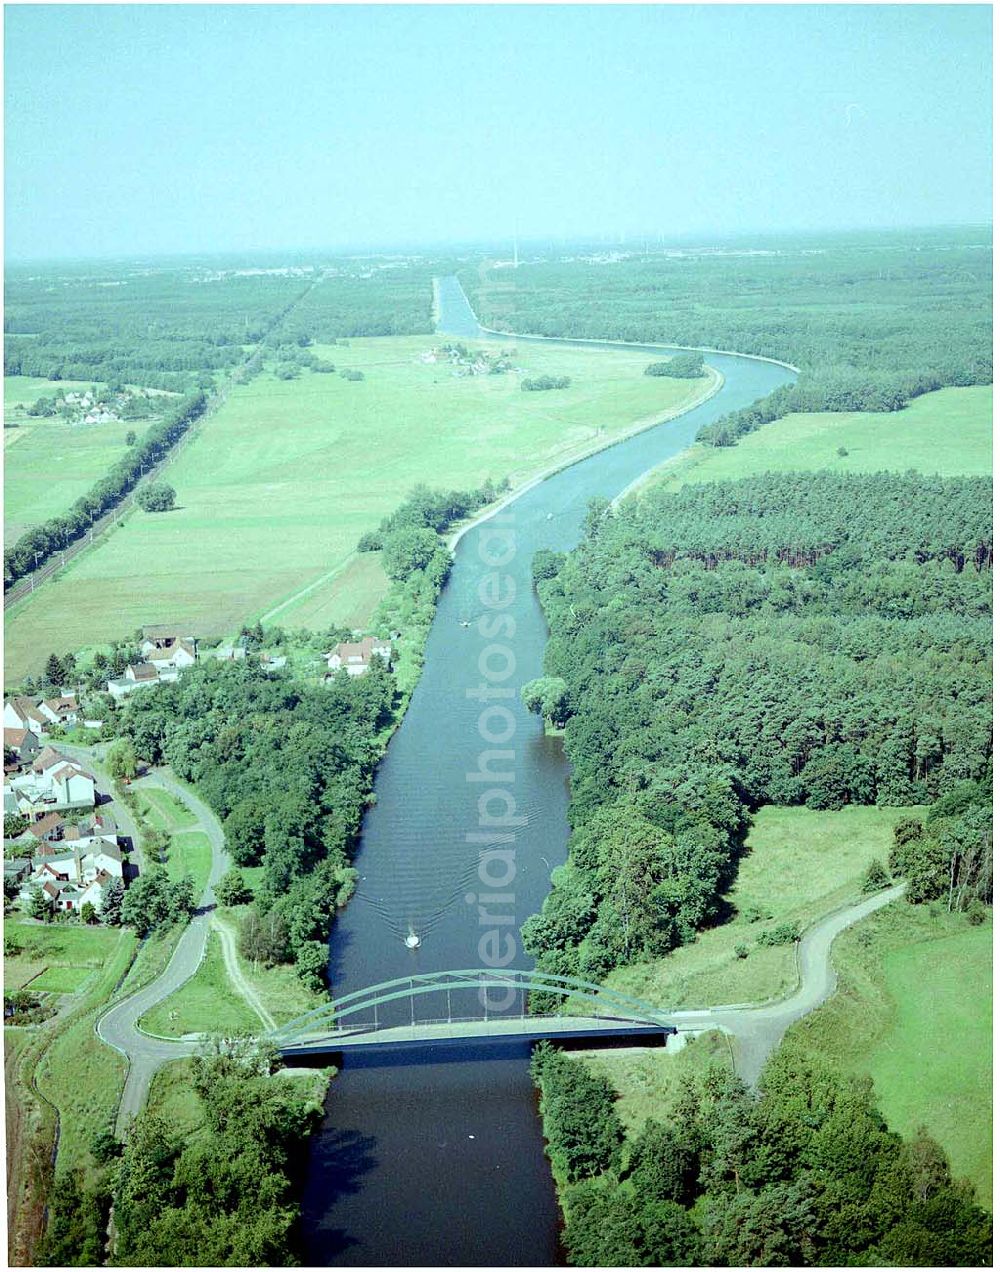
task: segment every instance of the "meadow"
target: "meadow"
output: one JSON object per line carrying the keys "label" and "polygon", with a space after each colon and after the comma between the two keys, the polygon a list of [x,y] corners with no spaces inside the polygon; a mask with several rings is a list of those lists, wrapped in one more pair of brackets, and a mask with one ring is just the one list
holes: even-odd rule
{"label": "meadow", "polygon": [[793,413],[740,438],[733,448],[696,445],[649,476],[672,490],[688,483],[735,479],[769,471],[810,471],[861,472],[914,470],[946,476],[989,474],[992,470],[992,385],[942,389],[916,399],[901,411],[885,413],[857,412]]}
{"label": "meadow", "polygon": [[[448,364],[423,364],[418,356],[443,342],[428,336],[352,340],[349,347],[315,346],[316,355],[364,372],[362,382],[314,372],[286,382],[266,374],[235,388],[220,411],[207,420],[165,475],[178,492],[176,511],[134,515],[8,615],[5,671],[9,681],[37,671],[50,650],[62,653],[125,636],[143,624],[179,622],[203,637],[221,636],[265,613],[284,626],[321,628],[351,618],[359,624],[383,588],[374,565],[356,565],[355,543],[418,483],[465,488],[508,475],[514,485],[636,425],[680,410],[705,391],[706,381],[675,381],[642,375],[648,356],[639,353],[530,347],[518,351],[516,362],[531,374],[569,375],[569,389],[525,394],[514,374],[457,378]],[[344,570],[345,595],[337,588]]]}
{"label": "meadow", "polygon": [[[64,512],[101,477],[126,448],[124,438],[130,424],[73,426],[56,417],[30,417],[21,408],[44,396],[51,396],[56,386],[53,382],[27,377],[8,377],[4,383],[4,405],[6,422],[16,421],[17,426],[4,428],[4,535],[9,544],[30,526]],[[69,390],[90,386],[71,383],[58,385]]]}
{"label": "meadow", "polygon": [[152,826],[170,835],[170,846],[163,864],[169,877],[174,881],[188,874],[193,878],[195,896],[200,897],[207,883],[211,865],[211,847],[206,835],[198,829],[190,829],[196,825],[197,819],[193,812],[167,791],[152,787],[146,787],[136,792],[141,814]]}
{"label": "meadow", "polygon": [[[925,809],[851,806],[835,811],[816,811],[803,807],[764,806],[754,816],[733,887],[722,899],[733,915],[729,921],[702,932],[694,943],[679,947],[661,960],[620,969],[607,978],[610,986],[668,1007],[700,1007],[730,1003],[761,1002],[784,995],[795,986],[796,969],[793,945],[758,946],[757,936],[780,923],[796,923],[801,929],[859,895],[866,868],[875,857],[885,863],[892,840],[892,827],[905,816],[921,817]],[[747,947],[747,957],[737,957],[739,946]]]}
{"label": "meadow", "polygon": [[922,1124],[946,1149],[955,1174],[973,1179],[980,1205],[992,1206],[992,923],[971,928],[965,915],[944,913],[938,905],[912,906],[899,902],[844,933],[833,946],[839,991],[827,1004],[792,1028],[784,1045],[805,1060],[816,1055],[851,1073],[871,1075],[879,1106],[892,1129],[910,1135]]}

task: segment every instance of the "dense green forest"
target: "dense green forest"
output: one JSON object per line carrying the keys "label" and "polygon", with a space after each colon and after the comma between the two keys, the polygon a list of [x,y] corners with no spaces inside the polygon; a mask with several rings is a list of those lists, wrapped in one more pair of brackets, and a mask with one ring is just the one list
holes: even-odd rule
{"label": "dense green forest", "polygon": [[281,344],[300,351],[311,342],[330,343],[345,337],[431,332],[431,265],[427,263],[339,260],[285,267],[235,268],[227,265],[123,266],[88,271],[40,267],[9,270],[5,286],[5,375],[126,383],[184,392],[213,387],[216,374],[239,367],[251,347],[266,341],[272,350]]}
{"label": "dense green forest", "polygon": [[[544,970],[594,979],[618,965],[662,956],[719,915],[719,896],[732,874],[750,813],[764,802],[837,809],[847,803],[914,804],[947,800],[961,783],[982,806],[991,766],[990,626],[992,542],[989,479],[949,479],[880,473],[862,477],[804,472],[652,492],[612,510],[594,501],[581,545],[567,557],[539,553],[534,570],[551,631],[545,662],[547,680],[527,689],[536,709],[558,712],[572,769],[570,862],[557,870],[543,910],[524,924],[524,943]],[[979,852],[976,814],[958,832],[960,856]],[[981,870],[967,899],[989,900],[992,880]],[[932,889],[948,891],[946,873],[937,873]]]}
{"label": "dense green forest", "polygon": [[196,1135],[185,1140],[157,1114],[146,1109],[133,1123],[124,1146],[102,1131],[93,1147],[102,1171],[90,1184],[72,1175],[64,1175],[51,1201],[49,1223],[36,1260],[40,1266],[91,1266],[103,1264],[109,1208],[113,1202],[116,1238],[113,1263],[122,1266],[284,1266],[297,1264],[298,1206],[307,1139],[322,1117],[322,1106],[304,1090],[302,1082],[271,1076],[272,1060],[261,1047],[236,1038],[193,1060],[193,1088],[204,1124]]}
{"label": "dense green forest", "polygon": [[734,414],[703,430],[700,440],[727,445],[736,435],[788,411],[841,410],[897,410],[916,395],[944,386],[992,383],[992,265],[988,232],[933,231],[775,242],[750,251],[726,250],[633,254],[617,260],[582,259],[531,263],[515,272],[465,269],[459,277],[482,323],[510,332],[715,347],[776,358],[797,365],[803,372],[797,384],[769,396],[761,407]]}
{"label": "dense green forest", "polygon": [[137,754],[152,763],[168,763],[178,776],[193,783],[222,820],[229,851],[237,865],[264,865],[263,875],[256,889],[255,915],[264,923],[255,933],[268,943],[260,955],[267,963],[293,960],[304,981],[322,986],[328,958],[326,943],[336,908],[346,900],[355,885],[350,859],[393,707],[395,688],[392,676],[377,658],[366,676],[352,678],[343,673],[325,686],[306,686],[282,677],[270,677],[250,661],[200,664],[188,670],[180,680],[131,695],[115,720],[116,733],[132,740]]}
{"label": "dense green forest", "polygon": [[627,1139],[616,1110],[614,1089],[581,1062],[544,1044],[536,1048],[531,1071],[540,1090],[544,1129],[566,1219],[562,1238],[571,1264],[582,1266],[989,1266],[992,1252],[991,1218],[975,1204],[972,1186],[952,1179],[944,1151],[922,1131],[906,1141],[889,1131],[873,1100],[870,1083],[776,1056],[765,1067],[758,1100],[728,1069],[714,1065],[699,1077],[688,1075],[658,1121],[649,1120],[637,1135]]}
{"label": "dense green forest", "polygon": [[184,392],[213,386],[215,372],[233,368],[246,358],[245,346],[255,345],[309,286],[309,275],[210,270],[203,267],[124,267],[86,274],[24,269],[8,272],[5,287],[5,375],[26,375],[44,378],[116,381]]}

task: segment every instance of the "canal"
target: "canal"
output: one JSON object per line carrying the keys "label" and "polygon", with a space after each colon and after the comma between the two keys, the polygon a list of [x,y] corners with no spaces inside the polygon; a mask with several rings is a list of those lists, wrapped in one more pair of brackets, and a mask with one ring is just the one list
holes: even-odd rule
{"label": "canal", "polygon": [[[593,496],[614,497],[648,469],[689,446],[700,426],[763,396],[792,376],[781,366],[733,355],[706,357],[726,377],[722,390],[702,406],[590,456],[532,488],[462,538],[429,636],[423,675],[376,777],[376,802],[366,818],[356,864],[361,877],[357,894],[336,924],[331,941],[331,981],[341,993],[420,972],[496,965],[531,966],[518,940],[520,923],[539,908],[549,888],[550,871],[566,859],[568,772],[560,741],[545,736],[540,720],[520,707],[519,686],[540,674],[547,629],[531,585],[531,558],[540,547],[566,551],[577,543],[588,502]],[[318,1265],[553,1265],[559,1261],[558,1212],[528,1073],[529,1047],[517,1042],[407,1050],[403,1055],[351,1057],[330,1087],[324,1123],[311,1145],[303,1212],[307,1262]],[[456,278],[439,283],[439,332],[470,339],[482,334]],[[432,996],[416,1001],[418,1019],[440,1018],[446,1007]],[[485,1008],[471,1000],[450,1004],[455,1014],[470,1015]],[[496,1002],[490,1010],[521,1010],[516,1002]],[[410,1020],[410,1004],[399,1004],[398,1021]],[[414,950],[404,943],[411,932],[421,940]]]}

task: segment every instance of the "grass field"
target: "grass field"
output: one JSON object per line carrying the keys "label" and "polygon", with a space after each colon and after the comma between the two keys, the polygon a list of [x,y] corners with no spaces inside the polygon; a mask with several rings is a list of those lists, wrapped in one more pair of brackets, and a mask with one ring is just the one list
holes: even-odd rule
{"label": "grass field", "polygon": [[965,917],[900,902],[838,937],[833,951],[839,991],[827,1004],[792,1028],[783,1046],[804,1055],[819,1054],[849,1072],[871,1075],[878,1104],[892,1128],[908,1135],[923,1123],[947,1151],[955,1174],[973,1179],[981,1205],[992,1205],[992,924],[971,928]]}
{"label": "grass field", "polygon": [[42,924],[12,916],[4,920],[4,937],[13,938],[22,948],[22,954],[4,959],[4,984],[7,989],[18,989],[30,981],[31,988],[56,993],[73,993],[81,987],[93,971],[103,966],[118,945],[120,933],[117,929],[72,924]]}
{"label": "grass field", "polygon": [[619,1094],[617,1111],[629,1136],[638,1133],[647,1119],[663,1120],[666,1108],[676,1091],[681,1078],[688,1073],[701,1073],[712,1061],[731,1067],[731,1053],[728,1041],[720,1032],[710,1032],[693,1037],[679,1052],[669,1053],[664,1048],[622,1048],[579,1053],[590,1069],[606,1076]]}
{"label": "grass field", "polygon": [[202,830],[189,829],[197,824],[197,817],[184,803],[165,790],[153,787],[145,787],[135,790],[141,814],[151,825],[171,836],[171,845],[164,865],[169,877],[175,880],[189,873],[194,879],[196,897],[200,897],[206,885],[211,867],[211,845]]}
{"label": "grass field", "polygon": [[[788,415],[742,437],[734,447],[694,447],[662,467],[652,477],[672,488],[689,483],[739,478],[766,471],[793,471],[825,469],[844,472],[899,471],[910,469],[947,476],[989,474],[992,470],[992,386],[943,389],[918,398],[899,413],[808,413]],[[847,456],[837,455],[840,448],[847,449]]]}
{"label": "grass field", "polygon": [[260,1018],[233,988],[225,966],[219,936],[214,930],[209,936],[205,956],[196,974],[174,994],[150,1010],[140,1021],[141,1028],[155,1034],[177,1038],[188,1033],[208,1033],[217,1031],[256,1030],[260,1028]]}
{"label": "grass field", "polygon": [[[759,933],[783,921],[804,926],[857,896],[868,865],[875,856],[885,862],[892,839],[892,827],[905,816],[921,816],[923,808],[884,808],[852,806],[834,812],[766,806],[755,815],[733,889],[723,898],[736,911],[732,920],[701,933],[696,941],[654,962],[615,971],[607,982],[613,987],[667,1006],[698,1006],[765,1001],[787,992],[795,983],[794,948],[790,945],[761,947],[756,942]],[[734,952],[741,943],[749,948],[749,956],[739,960]]]}
{"label": "grass field", "polygon": [[[514,375],[455,378],[448,367],[420,364],[417,355],[439,343],[433,336],[356,340],[348,348],[316,349],[321,356],[364,370],[364,382],[308,373],[290,382],[264,375],[234,390],[222,409],[206,421],[166,474],[177,491],[177,510],[164,514],[138,513],[8,615],[5,668],[9,680],[37,671],[49,651],[64,652],[122,636],[145,624],[176,622],[205,637],[228,633],[245,620],[271,611],[318,579],[342,568],[350,596],[345,609],[359,619],[382,585],[372,567],[352,567],[356,539],[397,505],[415,483],[464,488],[507,475],[516,483],[634,425],[676,411],[705,391],[704,382],[645,377],[646,354],[529,346],[518,352],[518,361],[529,373],[567,374],[573,383],[565,390],[525,394]],[[276,620],[290,626],[327,626],[338,610],[336,575],[295,604],[284,607]]]}
{"label": "grass field", "polygon": [[57,1164],[58,1171],[78,1166],[91,1170],[90,1145],[96,1132],[111,1127],[124,1082],[126,1066],[124,1058],[100,1042],[93,1029],[98,1009],[104,1005],[128,966],[135,948],[135,935],[128,929],[110,929],[104,934],[114,941],[106,946],[102,966],[88,982],[78,1010],[67,1020],[54,1022],[55,1036],[36,1068],[36,1080],[41,1093],[59,1109],[60,1129]]}
{"label": "grass field", "polygon": [[[260,1029],[261,1019],[235,988],[226,969],[218,933],[212,932],[203,962],[195,976],[169,998],[150,1011],[141,1022],[144,1029],[166,1036],[179,1037],[187,1033],[198,1033],[241,1028]],[[279,1025],[322,1004],[327,998],[307,989],[290,964],[267,968],[255,966],[242,958],[236,950],[241,971],[259,995],[264,1007]],[[218,917],[236,934],[242,908],[219,908]]]}
{"label": "grass field", "polygon": [[129,425],[99,425],[74,428],[60,419],[28,416],[23,409],[43,396],[50,397],[60,388],[70,392],[92,387],[89,382],[56,382],[38,378],[17,376],[4,378],[4,413],[6,423],[18,426],[4,428],[4,535],[9,544],[30,526],[67,510],[125,450],[124,437]]}

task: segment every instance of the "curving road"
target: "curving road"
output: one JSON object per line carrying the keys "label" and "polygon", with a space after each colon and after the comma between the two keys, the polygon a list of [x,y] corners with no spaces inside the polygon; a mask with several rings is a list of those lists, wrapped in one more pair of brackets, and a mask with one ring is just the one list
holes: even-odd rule
{"label": "curving road", "polygon": [[194,1054],[200,1044],[196,1041],[168,1041],[154,1038],[138,1030],[138,1021],[148,1011],[180,988],[197,970],[203,958],[210,928],[211,913],[215,905],[214,886],[229,866],[223,831],[213,811],[195,794],[162,770],[152,770],[141,780],[144,785],[157,786],[170,792],[196,814],[198,828],[210,841],[212,856],[209,878],[192,919],[182,934],[165,970],[151,983],[113,1006],[97,1019],[96,1028],[98,1036],[125,1056],[128,1062],[128,1072],[118,1115],[117,1128],[121,1134],[144,1104],[154,1074],[166,1062]]}
{"label": "curving road", "polygon": [[719,1007],[703,1011],[680,1011],[673,1013],[673,1019],[682,1033],[719,1028],[735,1037],[736,1071],[749,1085],[755,1085],[766,1061],[791,1025],[818,1007],[832,995],[836,988],[836,975],[832,965],[831,948],[836,937],[854,923],[903,896],[906,885],[897,885],[825,917],[805,932],[799,943],[798,956],[800,979],[798,988],[785,999],[757,1007]]}

